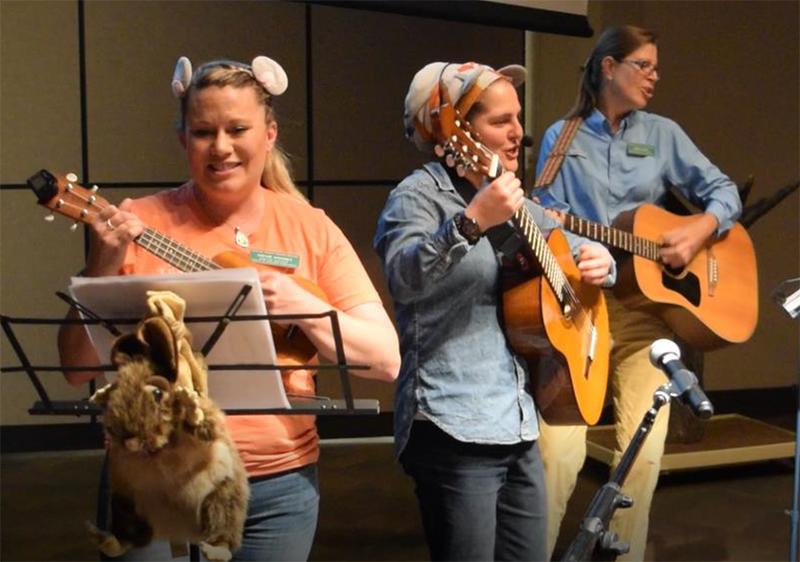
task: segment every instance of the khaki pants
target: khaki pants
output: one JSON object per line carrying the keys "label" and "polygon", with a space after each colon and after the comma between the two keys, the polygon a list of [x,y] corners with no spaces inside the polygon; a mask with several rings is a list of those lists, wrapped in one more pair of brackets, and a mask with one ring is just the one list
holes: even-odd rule
{"label": "khaki pants", "polygon": [[[655,339],[672,336],[665,324],[654,316],[638,310],[624,307],[607,290],[606,295],[613,343],[610,366],[609,385],[615,417],[616,445],[612,471],[616,466],[646,412],[653,404],[653,395],[656,389],[667,382],[666,376],[649,362],[649,347]],[[630,552],[617,560],[643,561],[645,553],[650,505],[658,477],[668,425],[669,405],[665,405],[659,412],[651,432],[645,440],[638,456],[626,478],[622,490],[635,501],[631,508],[617,509],[610,528],[630,545]],[[550,426],[541,422],[540,447],[544,463],[548,510],[548,556],[551,557],[568,501],[575,487],[578,473],[583,465],[586,454],[586,426]],[[576,535],[577,529],[564,529],[569,540]],[[584,512],[588,506],[580,506]]]}

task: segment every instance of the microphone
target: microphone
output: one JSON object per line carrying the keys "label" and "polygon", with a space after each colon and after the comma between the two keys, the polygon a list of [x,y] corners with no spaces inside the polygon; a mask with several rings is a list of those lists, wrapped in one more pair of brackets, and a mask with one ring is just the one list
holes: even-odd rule
{"label": "microphone", "polygon": [[650,360],[653,365],[663,370],[669,376],[674,394],[679,397],[684,404],[688,406],[696,416],[702,419],[708,419],[713,415],[714,411],[712,404],[698,383],[697,377],[680,360],[680,349],[674,342],[668,339],[658,339],[650,345]]}
{"label": "microphone", "polygon": [[527,148],[534,146],[534,142],[533,138],[529,135],[523,135],[520,141],[521,146]]}

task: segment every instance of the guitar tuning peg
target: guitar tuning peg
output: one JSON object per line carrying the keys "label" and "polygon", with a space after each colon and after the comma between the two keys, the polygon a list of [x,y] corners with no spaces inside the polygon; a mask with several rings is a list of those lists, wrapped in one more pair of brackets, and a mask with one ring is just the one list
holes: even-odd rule
{"label": "guitar tuning peg", "polygon": [[445,161],[448,167],[452,167],[451,168],[455,166],[455,160],[452,154],[447,154]]}
{"label": "guitar tuning peg", "polygon": [[71,172],[65,175],[68,182],[74,183],[78,181],[78,178],[76,174],[72,172]]}
{"label": "guitar tuning peg", "polygon": [[90,191],[92,192],[90,193],[96,193],[99,189],[99,188],[96,184],[94,185],[93,185]]}
{"label": "guitar tuning peg", "polygon": [[47,222],[53,222],[55,218],[54,214],[52,212],[44,216],[44,220]]}
{"label": "guitar tuning peg", "polygon": [[80,222],[75,222],[70,226],[70,230],[71,232],[75,232],[77,230],[79,223]]}
{"label": "guitar tuning peg", "polygon": [[459,164],[456,168],[456,172],[459,177],[464,177],[466,173],[466,171],[463,165]]}
{"label": "guitar tuning peg", "polygon": [[440,158],[444,156],[445,152],[444,148],[440,145],[438,144],[434,146],[434,152],[436,156]]}

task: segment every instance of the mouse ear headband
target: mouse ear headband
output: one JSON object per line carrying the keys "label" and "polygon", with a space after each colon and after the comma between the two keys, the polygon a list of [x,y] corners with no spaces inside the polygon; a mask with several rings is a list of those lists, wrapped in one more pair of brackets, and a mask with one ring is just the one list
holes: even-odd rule
{"label": "mouse ear headband", "polygon": [[[279,63],[265,56],[256,56],[250,66],[240,65],[244,70],[251,72],[254,77],[270,95],[275,96],[280,95],[285,92],[288,86],[288,78],[284,70]],[[181,56],[176,63],[171,85],[174,96],[178,98],[184,97],[190,85],[193,72],[190,60],[186,56]]]}

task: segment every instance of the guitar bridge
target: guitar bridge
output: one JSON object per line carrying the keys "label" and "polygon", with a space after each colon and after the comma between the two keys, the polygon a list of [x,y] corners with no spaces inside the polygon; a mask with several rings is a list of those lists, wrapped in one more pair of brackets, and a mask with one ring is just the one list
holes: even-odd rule
{"label": "guitar bridge", "polygon": [[714,296],[715,289],[719,281],[719,271],[718,262],[715,257],[711,248],[709,248],[707,252],[707,264],[708,286],[708,292],[709,296]]}
{"label": "guitar bridge", "polygon": [[590,339],[588,353],[588,357],[590,361],[593,361],[595,356],[598,339],[598,334],[597,329],[592,322],[589,335]]}

